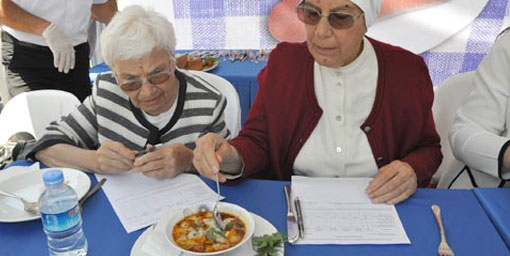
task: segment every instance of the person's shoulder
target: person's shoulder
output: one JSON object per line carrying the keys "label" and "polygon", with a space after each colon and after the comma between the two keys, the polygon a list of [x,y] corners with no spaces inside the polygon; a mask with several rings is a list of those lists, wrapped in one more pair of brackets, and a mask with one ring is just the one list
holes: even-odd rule
{"label": "person's shoulder", "polygon": [[492,48],[492,51],[503,52],[510,53],[510,29],[506,29],[497,37]]}
{"label": "person's shoulder", "polygon": [[271,51],[270,58],[272,57],[273,59],[277,57],[289,58],[290,57],[305,57],[309,54],[306,42],[295,43],[289,42],[281,42]]}
{"label": "person's shoulder", "polygon": [[271,51],[266,67],[270,67],[271,70],[277,70],[278,73],[282,70],[290,69],[295,70],[301,67],[305,67],[302,65],[307,62],[310,58],[312,58],[307,46],[306,42],[299,43],[281,42]]}
{"label": "person's shoulder", "polygon": [[298,51],[302,51],[303,49],[307,49],[307,45],[306,42],[282,42],[278,43],[274,50],[285,50]]}
{"label": "person's shoulder", "polygon": [[117,86],[117,81],[112,72],[108,72],[102,73],[97,75],[95,82],[95,89],[104,89],[110,91],[120,91],[120,89],[118,85]]}
{"label": "person's shoulder", "polygon": [[382,42],[372,38],[368,38],[373,47],[376,52],[377,55],[386,58],[399,58],[403,60],[408,59],[410,60],[423,62],[423,61],[422,57],[410,51],[399,46],[393,45],[388,43]]}
{"label": "person's shoulder", "polygon": [[96,83],[105,82],[111,83],[113,84],[117,84],[115,77],[114,77],[112,72],[110,71],[111,72],[106,72],[98,74],[96,78]]}
{"label": "person's shoulder", "polygon": [[96,78],[93,89],[93,96],[101,98],[109,98],[107,99],[115,98],[122,99],[122,101],[127,101],[128,97],[122,90],[118,85],[116,79],[113,75],[111,71],[110,72],[100,73]]}
{"label": "person's shoulder", "polygon": [[184,78],[187,84],[186,94],[187,94],[186,98],[189,99],[189,98],[200,97],[204,99],[210,99],[219,100],[222,95],[221,91],[218,87],[222,86],[227,83],[230,83],[222,77],[216,75],[204,72],[199,72],[179,71],[176,76]]}

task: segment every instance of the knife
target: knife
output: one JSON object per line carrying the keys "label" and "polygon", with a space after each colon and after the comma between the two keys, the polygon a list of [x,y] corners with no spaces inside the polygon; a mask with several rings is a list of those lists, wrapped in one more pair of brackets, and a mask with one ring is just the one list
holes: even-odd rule
{"label": "knife", "polygon": [[299,231],[299,237],[302,238],[303,238],[305,233],[304,230],[304,226],[303,217],[301,209],[301,205],[300,202],[299,197],[296,196],[294,202],[296,212]]}
{"label": "knife", "polygon": [[286,217],[287,223],[287,235],[289,243],[294,244],[299,238],[299,229],[297,220],[292,208],[292,203],[290,195],[290,185],[285,185],[284,188],[285,195],[287,206],[287,213]]}
{"label": "knife", "polygon": [[104,183],[106,182],[106,178],[102,178],[99,182],[86,193],[83,198],[79,200],[80,211],[82,212],[83,210],[83,205],[86,200],[101,188]]}

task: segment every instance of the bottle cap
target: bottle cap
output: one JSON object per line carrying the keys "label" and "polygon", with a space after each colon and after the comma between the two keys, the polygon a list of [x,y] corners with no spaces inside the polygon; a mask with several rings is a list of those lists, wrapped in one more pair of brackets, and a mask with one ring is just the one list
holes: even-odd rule
{"label": "bottle cap", "polygon": [[48,171],[43,174],[43,180],[46,185],[57,185],[63,182],[63,175],[62,171],[57,169],[58,170],[52,170]]}

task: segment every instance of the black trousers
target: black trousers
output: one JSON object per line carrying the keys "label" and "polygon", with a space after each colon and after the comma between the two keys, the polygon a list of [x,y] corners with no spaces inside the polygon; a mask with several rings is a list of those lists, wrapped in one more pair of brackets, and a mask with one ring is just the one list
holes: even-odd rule
{"label": "black trousers", "polygon": [[53,55],[50,48],[26,42],[20,41],[10,35],[6,32],[2,31],[2,62],[6,69],[6,79],[9,92],[12,96],[27,91],[45,89],[54,89],[66,91],[72,93],[82,101],[91,94],[91,85],[89,77],[89,54],[90,50],[87,42],[74,47],[76,56],[75,67],[66,74],[58,71],[53,64]]}

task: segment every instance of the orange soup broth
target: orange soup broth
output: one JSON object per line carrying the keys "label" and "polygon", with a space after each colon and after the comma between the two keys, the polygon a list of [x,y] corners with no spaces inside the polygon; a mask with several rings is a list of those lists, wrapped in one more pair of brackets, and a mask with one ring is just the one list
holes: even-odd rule
{"label": "orange soup broth", "polygon": [[200,252],[215,252],[225,250],[234,246],[241,242],[246,232],[246,226],[240,218],[228,213],[220,212],[220,215],[223,222],[229,221],[225,225],[225,237],[217,239],[213,241],[209,240],[206,235],[207,231],[210,227],[214,227],[214,221],[212,212],[208,211],[209,212],[201,212],[187,216],[178,222],[174,227],[172,233],[173,239],[178,246],[189,251]]}

